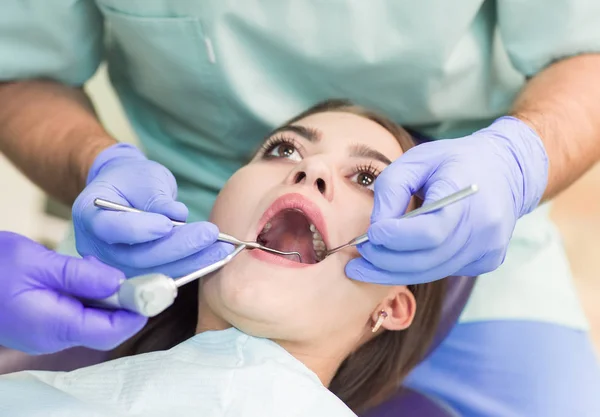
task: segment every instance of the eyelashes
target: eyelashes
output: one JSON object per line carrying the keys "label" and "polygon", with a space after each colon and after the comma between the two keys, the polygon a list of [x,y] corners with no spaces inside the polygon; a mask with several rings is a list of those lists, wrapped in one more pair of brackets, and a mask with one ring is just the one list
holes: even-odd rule
{"label": "eyelashes", "polygon": [[366,165],[357,165],[354,170],[354,174],[350,177],[351,181],[362,189],[366,189],[370,191],[370,192],[374,192],[374,183],[381,171],[375,167],[372,163],[370,163]]}
{"label": "eyelashes", "polygon": [[379,176],[381,172],[381,170],[374,166],[372,162],[370,162],[367,164],[357,165],[355,169],[355,173],[367,173],[375,177],[375,178]]}
{"label": "eyelashes", "polygon": [[259,153],[262,159],[274,159],[279,157],[271,155],[271,154],[278,146],[285,145],[298,151],[299,146],[294,138],[283,135],[279,135],[270,138],[262,145]]}
{"label": "eyelashes", "polygon": [[[293,137],[281,134],[269,138],[261,147],[259,154],[260,159],[265,160],[285,159],[297,162],[302,160],[303,146]],[[373,183],[382,171],[371,162],[356,165],[352,170],[348,177],[355,184],[361,188],[373,191]]]}

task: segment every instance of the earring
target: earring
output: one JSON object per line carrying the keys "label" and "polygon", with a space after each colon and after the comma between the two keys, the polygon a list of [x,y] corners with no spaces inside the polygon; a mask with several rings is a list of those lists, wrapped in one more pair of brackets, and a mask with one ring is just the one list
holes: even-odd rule
{"label": "earring", "polygon": [[383,323],[383,322],[388,316],[387,312],[383,310],[380,310],[378,318],[375,324],[372,328],[372,332],[374,333],[377,332]]}

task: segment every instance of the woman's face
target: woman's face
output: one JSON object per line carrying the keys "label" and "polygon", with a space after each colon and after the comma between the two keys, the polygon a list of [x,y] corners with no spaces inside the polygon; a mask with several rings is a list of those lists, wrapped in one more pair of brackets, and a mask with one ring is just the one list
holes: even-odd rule
{"label": "woman's face", "polygon": [[202,283],[201,306],[204,302],[215,315],[249,334],[277,340],[304,341],[340,336],[359,339],[372,324],[373,313],[390,292],[408,289],[355,282],[346,277],[344,269],[349,259],[359,256],[355,248],[348,248],[322,260],[326,248],[336,247],[367,231],[373,204],[373,181],[388,164],[402,154],[402,149],[394,136],[377,123],[353,114],[341,112],[326,112],[312,115],[276,131],[265,143],[262,150],[227,182],[217,199],[210,220],[218,225],[221,231],[242,239],[260,242],[275,249],[301,252],[304,263],[256,250],[245,250],[225,268]]}

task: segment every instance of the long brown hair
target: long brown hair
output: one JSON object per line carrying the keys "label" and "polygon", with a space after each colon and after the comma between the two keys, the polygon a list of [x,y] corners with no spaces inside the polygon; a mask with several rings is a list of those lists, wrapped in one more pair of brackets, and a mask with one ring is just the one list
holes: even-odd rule
{"label": "long brown hair", "polygon": [[[382,402],[395,392],[406,375],[423,359],[434,337],[440,317],[445,291],[445,282],[442,280],[437,282],[407,286],[415,298],[417,307],[414,319],[410,327],[402,331],[385,331],[361,346],[344,360],[328,388],[350,407],[354,412],[359,413]],[[168,309],[156,317],[151,319],[143,330],[115,350],[112,356],[119,357],[160,350],[166,350],[193,336],[197,325],[198,299],[198,281],[181,288],[175,303]],[[368,119],[382,126],[396,138],[404,152],[416,145],[409,133],[388,118],[344,100],[328,100],[314,106],[285,123],[292,124],[312,114],[335,111],[351,113]]]}

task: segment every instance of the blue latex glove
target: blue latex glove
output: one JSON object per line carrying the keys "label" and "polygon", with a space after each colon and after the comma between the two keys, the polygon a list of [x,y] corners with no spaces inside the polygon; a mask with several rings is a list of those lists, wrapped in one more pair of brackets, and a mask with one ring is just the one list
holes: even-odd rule
{"label": "blue latex glove", "polygon": [[147,318],[125,311],[107,311],[84,307],[75,297],[104,298],[113,294],[125,278],[123,273],[104,264],[93,258],[80,259],[60,255],[24,237],[8,232],[0,232],[0,345],[32,354],[52,353],[76,346],[83,346],[100,350],[111,350],[139,331],[146,324]]}
{"label": "blue latex glove", "polygon": [[[181,221],[186,221],[188,211],[184,204],[176,201],[177,185],[172,173],[161,165],[147,159],[136,147],[126,144],[116,144],[99,153],[88,175],[87,186],[75,201],[72,211],[77,250],[82,256],[91,255],[107,264],[116,267],[125,272],[128,277],[157,271],[173,277],[181,276],[221,259],[233,250],[233,245],[216,243],[219,231],[215,225],[208,222],[198,222],[174,228],[168,217]],[[98,209],[93,203],[95,198],[101,198],[152,213],[127,213]]]}
{"label": "blue latex glove", "polygon": [[[362,256],[349,262],[346,267],[347,276],[356,280],[381,284],[404,285],[428,282],[452,275],[476,276],[494,270],[503,262],[517,219],[534,209],[538,204],[546,188],[548,172],[548,160],[542,141],[530,127],[516,118],[507,116],[496,120],[491,126],[459,139],[443,140],[422,144],[408,151],[382,172],[375,183],[374,207],[368,234],[370,241],[359,246],[358,250]],[[424,198],[424,204],[429,204],[468,186],[474,182],[479,186],[479,193],[436,212],[407,219],[398,219],[406,210],[412,195],[417,193]]]}

